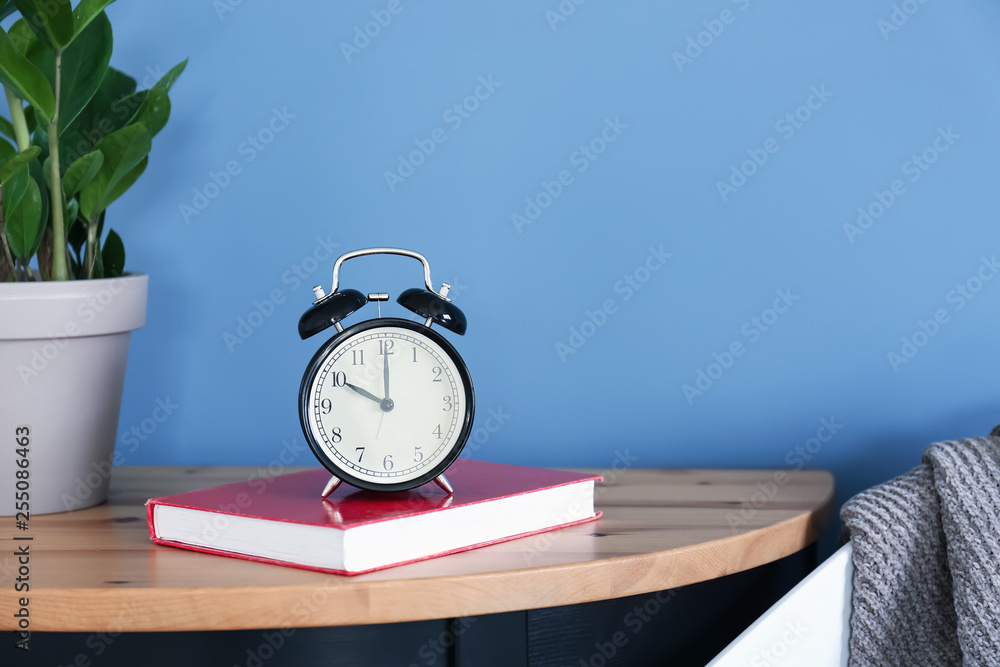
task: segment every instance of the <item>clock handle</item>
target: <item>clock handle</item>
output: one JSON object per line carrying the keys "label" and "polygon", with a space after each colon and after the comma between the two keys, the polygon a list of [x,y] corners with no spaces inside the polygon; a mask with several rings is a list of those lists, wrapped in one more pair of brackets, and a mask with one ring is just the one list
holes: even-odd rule
{"label": "clock handle", "polygon": [[340,331],[339,321],[367,302],[361,293],[351,290],[339,291],[339,275],[342,264],[347,260],[367,255],[390,254],[414,258],[420,261],[424,270],[425,290],[411,288],[401,293],[397,301],[406,308],[424,318],[426,327],[436,323],[459,335],[464,335],[467,328],[466,318],[447,296],[450,286],[443,282],[440,290],[435,290],[431,280],[429,263],[424,256],[416,252],[398,248],[378,247],[357,250],[341,255],[334,264],[331,293],[327,295],[319,285],[313,288],[317,298],[312,309],[304,317],[308,322],[300,322],[300,337],[305,338],[332,324]]}
{"label": "clock handle", "polygon": [[396,248],[378,247],[352,251],[341,256],[336,260],[333,270],[333,281],[331,293],[337,293],[339,285],[339,271],[342,264],[347,260],[362,256],[384,254],[388,254],[399,255],[409,257],[419,260],[423,264],[425,285],[430,292],[435,292],[431,279],[429,263],[423,255],[413,251]]}

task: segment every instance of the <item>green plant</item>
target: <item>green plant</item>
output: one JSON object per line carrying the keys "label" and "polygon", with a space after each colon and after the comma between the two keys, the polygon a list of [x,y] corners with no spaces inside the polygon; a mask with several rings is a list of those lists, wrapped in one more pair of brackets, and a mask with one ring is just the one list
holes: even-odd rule
{"label": "green plant", "polygon": [[10,121],[0,116],[0,133],[15,141],[0,140],[0,281],[34,280],[30,261],[35,257],[42,280],[62,280],[121,276],[126,253],[120,237],[112,229],[104,236],[105,209],[135,183],[146,167],[152,139],[166,124],[170,111],[169,91],[188,61],[176,65],[147,90],[137,91],[136,80],[109,66],[113,43],[111,25],[104,11],[112,0],[81,0],[74,9],[69,0],[0,0],[0,21],[17,11],[21,16],[6,32],[0,27],[0,76],[10,111]]}

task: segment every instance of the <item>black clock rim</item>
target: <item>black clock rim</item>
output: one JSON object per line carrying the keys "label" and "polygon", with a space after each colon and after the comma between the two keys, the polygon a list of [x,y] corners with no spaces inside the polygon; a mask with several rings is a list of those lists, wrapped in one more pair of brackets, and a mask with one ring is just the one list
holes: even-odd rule
{"label": "black clock rim", "polygon": [[[438,332],[421,323],[399,318],[379,318],[361,322],[338,332],[320,347],[309,362],[300,385],[299,398],[299,418],[301,427],[307,443],[320,463],[331,473],[345,482],[360,489],[382,492],[391,492],[409,490],[430,482],[445,471],[458,457],[464,448],[471,433],[475,411],[475,396],[470,374],[464,361],[449,341]],[[467,391],[467,400],[463,426],[450,453],[432,469],[418,477],[408,481],[389,484],[380,484],[356,477],[336,466],[315,439],[308,425],[309,389],[324,360],[331,351],[348,338],[371,328],[399,327],[424,335],[442,348],[452,361]]]}

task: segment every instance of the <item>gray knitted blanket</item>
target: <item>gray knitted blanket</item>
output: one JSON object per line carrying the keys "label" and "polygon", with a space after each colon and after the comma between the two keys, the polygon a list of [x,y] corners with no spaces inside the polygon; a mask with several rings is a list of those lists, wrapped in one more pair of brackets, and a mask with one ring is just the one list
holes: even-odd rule
{"label": "gray knitted blanket", "polygon": [[920,465],[908,473],[858,494],[843,506],[841,515],[853,545],[854,573],[849,665],[853,667],[920,666],[1000,666],[1000,425],[989,437],[942,442],[927,446]]}

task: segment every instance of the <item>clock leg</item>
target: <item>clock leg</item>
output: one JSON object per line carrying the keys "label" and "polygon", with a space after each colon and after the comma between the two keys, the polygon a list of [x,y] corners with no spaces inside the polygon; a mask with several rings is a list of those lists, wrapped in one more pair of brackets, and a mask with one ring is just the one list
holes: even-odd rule
{"label": "clock leg", "polygon": [[437,476],[433,481],[448,494],[453,494],[454,491],[453,488],[443,473],[442,475]]}
{"label": "clock leg", "polygon": [[326,499],[341,484],[342,480],[336,476],[332,476],[330,481],[327,484],[322,493],[322,498]]}

